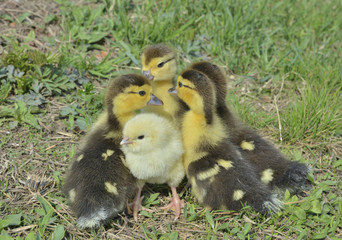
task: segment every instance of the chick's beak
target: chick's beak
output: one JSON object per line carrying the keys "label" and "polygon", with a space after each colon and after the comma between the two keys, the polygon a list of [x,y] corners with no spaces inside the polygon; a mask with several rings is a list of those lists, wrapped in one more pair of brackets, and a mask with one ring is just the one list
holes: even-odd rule
{"label": "chick's beak", "polygon": [[177,87],[173,87],[169,89],[168,92],[168,93],[177,95],[178,94],[176,88]]}
{"label": "chick's beak", "polygon": [[151,94],[150,96],[150,100],[147,102],[147,105],[154,105],[158,106],[163,105],[163,103],[160,99],[155,96],[156,95]]}
{"label": "chick's beak", "polygon": [[154,78],[155,77],[151,74],[151,70],[150,69],[146,71],[142,71],[142,73],[147,79],[152,81]]}
{"label": "chick's beak", "polygon": [[120,143],[120,145],[128,144],[132,144],[134,142],[131,140],[130,139],[128,136],[125,136]]}

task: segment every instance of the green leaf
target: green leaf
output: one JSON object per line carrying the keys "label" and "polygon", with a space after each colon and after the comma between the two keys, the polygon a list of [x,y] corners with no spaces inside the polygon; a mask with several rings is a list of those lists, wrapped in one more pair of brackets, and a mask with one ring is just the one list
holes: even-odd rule
{"label": "green leaf", "polygon": [[140,210],[140,215],[150,218],[154,217],[153,216],[153,214],[144,210],[142,210],[141,212]]}
{"label": "green leaf", "polygon": [[21,23],[22,22],[28,17],[31,16],[31,13],[26,12],[22,14],[18,17],[18,19]]}
{"label": "green leaf", "polygon": [[49,214],[53,212],[53,209],[47,200],[42,197],[43,196],[38,195],[37,198],[37,199],[41,204],[45,212],[45,214]]}
{"label": "green leaf", "polygon": [[208,210],[206,210],[206,215],[205,213],[206,219],[210,225],[213,230],[215,227],[215,225],[214,220],[212,216]]}
{"label": "green leaf", "polygon": [[0,230],[8,226],[16,226],[20,225],[21,221],[22,214],[20,213],[18,214],[14,214],[6,216],[4,219],[0,220]]}
{"label": "green leaf", "polygon": [[294,212],[298,219],[302,219],[300,220],[306,219],[306,213],[303,209],[299,207],[295,207],[294,210]]}
{"label": "green leaf", "polygon": [[0,239],[3,240],[12,240],[15,239],[11,237],[6,235],[0,235]]}
{"label": "green leaf", "polygon": [[30,42],[34,40],[35,40],[35,32],[32,30],[31,30],[25,40],[25,42]]}
{"label": "green leaf", "polygon": [[319,200],[313,200],[312,203],[312,209],[311,207],[310,211],[317,214],[320,214],[322,210],[321,211],[322,207],[321,204]]}
{"label": "green leaf", "polygon": [[65,234],[65,230],[63,226],[61,225],[57,225],[57,226],[54,231],[52,235],[52,240],[59,240],[63,239],[63,238]]}
{"label": "green leaf", "polygon": [[342,159],[341,159],[337,161],[332,164],[332,166],[336,168],[337,167],[341,166],[342,164]]}
{"label": "green leaf", "polygon": [[34,232],[30,232],[26,237],[25,240],[36,240],[36,236]]}

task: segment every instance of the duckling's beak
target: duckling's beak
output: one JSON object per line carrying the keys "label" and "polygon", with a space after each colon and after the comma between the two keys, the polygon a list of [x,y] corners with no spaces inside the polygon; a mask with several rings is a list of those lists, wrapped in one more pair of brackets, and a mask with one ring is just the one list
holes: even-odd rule
{"label": "duckling's beak", "polygon": [[154,95],[152,93],[150,96],[150,101],[147,102],[147,105],[154,105],[159,106],[163,105],[163,104],[162,100],[161,100]]}
{"label": "duckling's beak", "polygon": [[177,87],[173,87],[169,89],[168,92],[168,93],[178,95],[176,88]]}
{"label": "duckling's beak", "polygon": [[151,70],[150,69],[146,71],[142,71],[142,73],[148,80],[152,81],[154,78],[155,77],[151,74]]}
{"label": "duckling's beak", "polygon": [[120,143],[120,145],[128,144],[132,144],[134,142],[131,140],[130,139],[128,136],[125,136]]}

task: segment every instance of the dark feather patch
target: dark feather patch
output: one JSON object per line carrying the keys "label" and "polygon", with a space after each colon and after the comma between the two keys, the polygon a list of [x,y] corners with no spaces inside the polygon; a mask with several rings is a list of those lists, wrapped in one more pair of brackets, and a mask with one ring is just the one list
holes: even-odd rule
{"label": "dark feather patch", "polygon": [[162,57],[174,52],[171,48],[163,44],[156,44],[158,45],[154,45],[147,47],[143,52],[144,57],[145,55],[145,65],[148,65],[149,63],[152,59]]}

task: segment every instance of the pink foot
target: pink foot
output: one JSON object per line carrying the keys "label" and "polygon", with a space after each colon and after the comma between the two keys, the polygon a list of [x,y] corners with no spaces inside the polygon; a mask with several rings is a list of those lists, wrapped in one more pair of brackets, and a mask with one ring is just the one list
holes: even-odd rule
{"label": "pink foot", "polygon": [[138,213],[140,209],[142,206],[141,204],[144,197],[143,195],[141,198],[141,194],[142,188],[139,187],[137,191],[136,195],[132,203],[130,203],[130,207],[132,208],[134,220],[137,221],[138,219]]}
{"label": "pink foot", "polygon": [[176,213],[175,216],[174,220],[176,220],[180,217],[181,209],[184,208],[184,204],[180,199],[177,193],[177,191],[175,187],[171,187],[172,194],[172,198],[171,203],[165,206],[160,208],[161,209],[170,209],[174,208]]}

